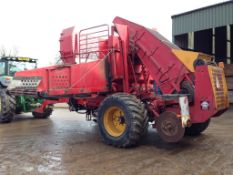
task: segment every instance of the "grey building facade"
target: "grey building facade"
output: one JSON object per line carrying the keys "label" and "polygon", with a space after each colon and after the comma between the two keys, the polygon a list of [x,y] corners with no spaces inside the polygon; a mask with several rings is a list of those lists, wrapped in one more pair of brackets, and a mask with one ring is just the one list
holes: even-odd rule
{"label": "grey building facade", "polygon": [[194,10],[172,16],[172,28],[173,42],[177,45],[183,49],[188,50],[192,50],[206,53],[214,56],[216,62],[222,61],[228,64],[233,64],[233,0],[228,1]]}

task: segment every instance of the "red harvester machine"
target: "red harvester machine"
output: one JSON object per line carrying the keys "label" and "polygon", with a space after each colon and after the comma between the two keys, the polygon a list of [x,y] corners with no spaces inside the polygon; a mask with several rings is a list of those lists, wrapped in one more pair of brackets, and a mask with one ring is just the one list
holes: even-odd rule
{"label": "red harvester machine", "polygon": [[201,53],[186,51],[182,50],[178,47],[167,40],[157,32],[116,16],[113,22],[114,26],[102,25],[82,30],[77,34],[73,34],[74,28],[70,28],[63,30],[60,40],[60,52],[63,63],[58,65],[26,71],[17,72],[11,84],[8,89],[9,94],[15,96],[30,96],[37,98],[44,99],[43,104],[34,111],[42,114],[47,106],[55,103],[67,101],[71,110],[75,111],[86,110],[87,119],[92,119],[92,117],[96,117],[99,127],[100,133],[105,143],[119,147],[127,147],[136,145],[142,136],[146,134],[149,121],[157,130],[162,139],[168,142],[176,142],[182,139],[184,134],[191,135],[198,135],[206,129],[212,117],[218,116],[224,112],[229,106],[226,82],[223,69],[214,63],[211,56]]}

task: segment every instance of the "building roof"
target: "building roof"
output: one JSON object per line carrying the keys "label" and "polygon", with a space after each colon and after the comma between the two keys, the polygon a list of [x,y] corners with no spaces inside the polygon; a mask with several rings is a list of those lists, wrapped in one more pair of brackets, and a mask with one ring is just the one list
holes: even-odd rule
{"label": "building roof", "polygon": [[172,32],[173,36],[178,35],[184,34],[189,32],[193,32],[203,30],[229,25],[233,25],[233,0],[229,1],[227,1],[209,6],[208,6],[190,11],[172,16]]}
{"label": "building roof", "polygon": [[233,0],[228,0],[230,1],[227,1],[211,5],[199,8],[185,12],[177,14],[171,16],[171,18],[179,17],[180,16],[189,14],[194,12],[201,11],[206,9],[215,7],[231,3],[233,3]]}

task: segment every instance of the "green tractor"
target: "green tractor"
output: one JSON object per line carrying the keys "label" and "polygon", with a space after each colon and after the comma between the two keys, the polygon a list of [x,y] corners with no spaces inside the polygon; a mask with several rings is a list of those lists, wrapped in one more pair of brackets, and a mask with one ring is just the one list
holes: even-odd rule
{"label": "green tractor", "polygon": [[15,114],[25,113],[28,112],[32,112],[33,116],[36,118],[47,118],[51,115],[52,111],[52,106],[48,105],[45,110],[44,113],[39,113],[35,111],[34,110],[40,106],[43,102],[43,100],[41,99],[28,96],[12,96],[7,93],[7,88],[13,78],[14,74],[19,71],[28,70],[37,68],[37,59],[35,59],[27,57],[3,57],[1,58],[0,59],[0,123],[8,123],[12,121]]}
{"label": "green tractor", "polygon": [[28,57],[1,57],[0,60],[0,84],[1,88],[6,88],[10,83],[15,73],[19,71],[28,70],[32,69],[37,68],[37,59],[33,59]]}

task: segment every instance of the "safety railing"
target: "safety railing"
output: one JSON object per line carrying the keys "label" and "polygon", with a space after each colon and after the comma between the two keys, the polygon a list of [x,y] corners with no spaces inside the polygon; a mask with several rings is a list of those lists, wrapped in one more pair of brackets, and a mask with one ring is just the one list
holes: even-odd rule
{"label": "safety railing", "polygon": [[107,24],[101,25],[88,28],[79,31],[79,63],[87,62],[89,61],[96,60],[99,56],[100,52],[101,52],[99,48],[101,44],[99,43],[105,42],[107,38],[108,40],[109,34],[109,26]]}

